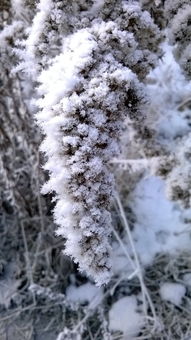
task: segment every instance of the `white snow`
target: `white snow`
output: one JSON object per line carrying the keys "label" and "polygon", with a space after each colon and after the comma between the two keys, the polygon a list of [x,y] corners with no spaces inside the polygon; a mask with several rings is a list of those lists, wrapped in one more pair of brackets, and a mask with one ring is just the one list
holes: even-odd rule
{"label": "white snow", "polygon": [[151,102],[152,111],[150,115],[150,120],[153,121],[153,126],[156,128],[158,137],[163,144],[165,144],[168,149],[173,150],[176,143],[175,137],[182,136],[188,132],[190,128],[185,119],[185,115],[191,113],[185,111],[184,113],[179,110],[179,105],[190,97],[191,89],[191,83],[186,80],[179,66],[175,60],[172,51],[172,46],[170,46],[166,43],[163,44],[164,55],[162,59],[159,63],[159,66],[150,73],[149,77],[152,81],[152,84],[147,85],[148,92]]}
{"label": "white snow", "polygon": [[89,282],[77,287],[73,285],[70,285],[67,289],[66,293],[67,299],[74,303],[80,303],[82,304],[87,302],[90,304],[89,307],[90,308],[95,308],[101,301],[103,296],[103,292],[102,288],[99,288]]}
{"label": "white snow", "polygon": [[116,275],[123,276],[127,279],[132,273],[132,268],[123,249],[120,247],[118,242],[113,242],[112,245],[112,254],[111,254],[113,274]]}
{"label": "white snow", "polygon": [[[179,203],[171,201],[167,198],[168,194],[168,188],[171,184],[170,180],[166,181],[157,176],[151,175],[152,169],[159,161],[156,156],[149,160],[144,158],[135,161],[126,159],[124,165],[131,166],[132,172],[142,168],[148,171],[142,179],[137,184],[133,192],[131,192],[128,198],[128,203],[133,212],[136,219],[132,232],[132,236],[135,243],[135,247],[141,261],[141,266],[151,265],[154,259],[157,254],[164,254],[177,255],[183,251],[190,252],[191,246],[191,239],[189,232],[188,224],[185,223],[185,219],[190,219],[190,212],[180,207]],[[189,108],[179,109],[190,98],[191,88],[191,83],[186,80],[181,71],[173,56],[171,47],[165,43],[163,47],[165,53],[157,68],[151,72],[148,79],[153,80],[147,86],[151,102],[151,111],[147,121],[156,131],[157,138],[164,147],[174,153],[181,162],[179,169],[180,175],[173,173],[172,179],[178,180],[181,185],[184,179],[183,172],[187,174],[186,169],[187,164],[181,159],[184,155],[183,148],[178,147],[178,139],[185,135],[187,139],[185,147],[190,148],[188,132],[190,128],[185,117],[190,114]],[[122,256],[115,251],[113,262],[114,264],[114,272],[121,272],[125,267],[125,262],[127,267],[128,261],[124,254]],[[128,239],[126,237],[123,241],[129,254],[132,254]],[[122,258],[122,265],[118,264]],[[181,172],[181,166],[183,166],[183,170]]]}
{"label": "white snow", "polygon": [[113,304],[109,312],[109,327],[111,331],[119,331],[123,332],[124,338],[122,339],[127,340],[131,340],[136,336],[137,336],[140,331],[140,330],[144,325],[144,316],[142,312],[142,308],[138,306],[138,301],[136,296],[134,295],[130,295],[132,296],[124,297],[122,298]]}
{"label": "white snow", "polygon": [[182,250],[186,250],[190,251],[191,245],[191,240],[187,232],[185,232],[186,228],[184,221],[184,211],[180,209],[178,205],[168,200],[165,195],[165,184],[163,180],[155,176],[150,176],[141,180],[137,185],[129,200],[131,202],[130,205],[137,219],[134,229],[132,233],[136,248],[142,263],[145,265],[151,264],[157,254],[161,253],[176,254]]}
{"label": "white snow", "polygon": [[165,283],[163,283],[160,288],[160,295],[163,300],[170,302],[175,305],[177,306],[181,305],[183,297],[185,296],[186,290],[185,286],[179,283],[167,282]]}
{"label": "white snow", "polygon": [[30,30],[30,33],[28,37],[25,42],[26,46],[26,54],[25,58],[26,66],[24,67],[28,68],[28,72],[35,78],[37,75],[37,68],[35,58],[35,54],[38,44],[40,44],[40,38],[43,32],[45,25],[45,23],[52,9],[53,5],[53,4],[52,0],[41,0],[38,5],[38,12],[34,18],[33,20],[33,24]]}
{"label": "white snow", "polygon": [[4,29],[0,31],[0,45],[1,49],[7,48],[6,47],[6,42],[7,38],[11,37],[15,31],[19,31],[22,27],[22,22],[20,21],[16,21],[11,24],[12,25],[7,25]]}
{"label": "white snow", "polygon": [[[50,61],[50,66],[47,70],[43,70],[39,76],[38,80],[41,84],[38,90],[40,94],[46,94],[44,100],[38,101],[39,106],[46,107],[46,108],[58,103],[69,91],[73,90],[75,86],[80,80],[79,73],[81,69],[90,62],[91,58],[91,53],[96,46],[97,45],[92,35],[85,29],[82,29],[77,32],[71,37],[65,39],[65,44],[63,45],[62,52]],[[29,50],[29,54],[33,54]]]}
{"label": "white snow", "polygon": [[186,285],[191,286],[191,273],[186,273],[185,275],[184,273],[183,280],[185,284]]}
{"label": "white snow", "polygon": [[93,5],[89,12],[90,13],[94,14],[100,10],[104,4],[105,0],[94,0],[93,3]]}

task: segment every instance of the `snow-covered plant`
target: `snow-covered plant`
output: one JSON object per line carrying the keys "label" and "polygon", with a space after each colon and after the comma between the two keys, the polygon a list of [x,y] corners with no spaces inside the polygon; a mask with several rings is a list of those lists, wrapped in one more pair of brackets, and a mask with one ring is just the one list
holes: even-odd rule
{"label": "snow-covered plant", "polygon": [[[183,208],[189,208],[191,195],[190,188],[190,134],[191,130],[190,117],[190,108],[191,84],[185,77],[182,70],[176,62],[173,56],[173,47],[164,44],[164,48],[165,56],[164,61],[160,63],[159,67],[152,73],[152,84],[148,84],[147,86],[151,103],[152,111],[150,115],[150,119],[147,119],[148,127],[155,129],[155,143],[148,148],[154,151],[156,143],[158,140],[159,151],[158,156],[152,164],[152,168],[155,174],[163,178],[166,185],[166,192],[168,199],[178,202]],[[156,93],[160,94],[156,99]]]}
{"label": "snow-covered plant", "polygon": [[[191,35],[191,6],[190,2],[186,1],[179,1],[179,8],[178,6],[178,2],[176,8],[176,13],[172,18],[170,22],[169,33],[170,42],[172,45],[176,45],[175,50],[175,55],[176,59],[187,75],[190,79],[191,73],[191,39],[190,41]],[[172,7],[174,10],[174,4],[173,2]]]}
{"label": "snow-covered plant", "polygon": [[176,14],[177,14],[179,10],[190,4],[190,0],[163,0],[164,4],[165,11],[165,15],[169,22]]}
{"label": "snow-covered plant", "polygon": [[156,24],[161,28],[165,28],[166,26],[166,19],[164,10],[164,6],[165,0],[141,0],[142,8],[148,10],[153,18]]}
{"label": "snow-covered plant", "polygon": [[[45,335],[60,339],[107,339],[135,337],[165,339],[181,339],[191,336],[187,314],[190,295],[190,258],[191,154],[191,116],[190,111],[191,85],[183,74],[179,65],[189,71],[188,57],[190,52],[189,29],[190,1],[161,0],[1,0],[0,5],[0,149],[0,249],[0,304],[8,309],[2,319],[10,318],[10,308],[17,310],[22,305],[21,311],[15,319],[18,326],[34,320],[34,333],[41,338]],[[79,275],[70,258],[99,285],[109,282],[113,268],[111,284],[102,290]],[[40,170],[41,162],[38,151],[40,142],[42,151],[45,155],[44,178]],[[60,239],[53,237],[54,227],[50,211],[53,207],[54,222],[58,225],[56,232]],[[32,302],[34,306],[25,320],[22,313]],[[158,48],[162,37],[169,37],[172,47],[166,42]],[[1,334],[6,334],[8,325],[2,321]],[[39,325],[46,318],[43,335]],[[175,292],[179,298],[178,302],[171,298]],[[44,198],[39,195],[42,182],[43,188]],[[42,143],[38,128],[39,126],[44,139]],[[178,64],[171,54],[174,49]],[[34,127],[33,113],[38,126]],[[38,319],[36,323],[36,305],[38,309]],[[159,60],[158,67],[150,71]],[[14,71],[19,57],[21,61]],[[11,335],[15,330],[8,329]]]}
{"label": "snow-covered plant", "polygon": [[38,101],[40,110],[36,117],[45,137],[41,147],[47,157],[45,168],[50,174],[50,179],[42,191],[55,193],[56,204],[54,210],[54,218],[59,227],[56,233],[66,238],[65,253],[73,257],[74,261],[78,263],[80,270],[84,270],[100,284],[108,282],[111,270],[109,237],[111,233],[111,222],[110,209],[114,188],[114,179],[108,164],[111,158],[118,156],[120,152],[119,139],[123,129],[123,123],[127,115],[132,122],[141,121],[141,106],[145,95],[140,82],[156,63],[160,35],[159,30],[152,20],[148,12],[142,11],[137,1],[108,1],[96,2],[74,1],[70,2],[48,1],[41,0],[37,7],[37,12],[25,43],[25,53],[24,62],[20,67],[31,69],[33,78],[39,83],[38,92],[41,97]]}
{"label": "snow-covered plant", "polygon": [[178,147],[176,149],[176,156],[174,156],[174,166],[172,170],[167,177],[166,181],[167,185],[167,194],[169,199],[179,202],[183,207],[187,209],[191,207],[191,133],[180,140]]}
{"label": "snow-covered plant", "polygon": [[[34,92],[31,83],[21,74],[16,74],[13,69],[17,62],[17,58],[14,52],[17,45],[17,41],[23,39],[26,27],[30,24],[28,13],[28,8],[24,9],[22,0],[16,0],[12,1],[1,1],[0,4],[0,98],[0,199],[0,225],[4,227],[7,240],[10,234],[17,234],[19,240],[21,233],[21,226],[24,219],[28,222],[32,216],[35,220],[39,213],[38,198],[39,196],[38,187],[41,180],[41,176],[38,170],[38,149],[40,137],[34,122],[33,116],[29,102]],[[12,249],[8,251],[12,258]],[[6,241],[9,247],[11,247],[10,243]],[[21,5],[22,11],[18,11]],[[33,222],[29,222],[32,228]],[[2,239],[2,247],[4,242]]]}
{"label": "snow-covered plant", "polygon": [[143,9],[147,9],[150,13],[154,20],[157,25],[162,28],[167,28],[166,31],[163,31],[164,38],[167,37],[171,45],[174,46],[174,54],[177,61],[180,65],[184,71],[186,75],[190,78],[191,72],[191,63],[190,59],[191,54],[190,31],[191,9],[191,5],[190,0],[141,0],[142,5]]}
{"label": "snow-covered plant", "polygon": [[[106,55],[104,62],[98,63],[97,67],[92,56],[94,52],[99,54],[98,46],[93,35],[82,29],[71,37],[65,47],[66,51],[57,57],[47,71],[41,73],[39,80],[42,84],[38,90],[44,92],[44,98],[39,101],[42,110],[37,117],[39,122],[47,136],[42,145],[42,150],[46,152],[49,159],[45,167],[51,174],[50,180],[43,190],[56,192],[58,201],[54,210],[55,220],[60,226],[56,233],[67,238],[66,245],[66,252],[80,263],[80,270],[84,269],[100,283],[107,281],[110,267],[108,237],[110,233],[111,218],[109,211],[113,187],[113,178],[107,167],[108,161],[119,153],[118,139],[125,113],[126,100],[128,100],[127,93],[135,77],[131,71],[115,61],[111,54]],[[57,84],[58,93],[50,90]],[[68,69],[63,68],[67,62]]]}
{"label": "snow-covered plant", "polygon": [[[24,62],[20,63],[18,70],[24,68],[30,75],[35,82],[40,66],[44,67],[44,59],[46,53],[46,60],[48,57],[48,52],[46,48],[47,43],[43,40],[44,36],[44,30],[51,31],[50,26],[47,21],[47,17],[51,15],[51,11],[54,3],[50,0],[40,1],[40,2],[37,6],[38,11],[36,15],[33,20],[33,23],[30,29],[30,34],[26,40],[19,43],[25,46],[25,51],[19,50],[17,51],[21,59],[22,57]],[[41,52],[44,51],[44,53]]]}

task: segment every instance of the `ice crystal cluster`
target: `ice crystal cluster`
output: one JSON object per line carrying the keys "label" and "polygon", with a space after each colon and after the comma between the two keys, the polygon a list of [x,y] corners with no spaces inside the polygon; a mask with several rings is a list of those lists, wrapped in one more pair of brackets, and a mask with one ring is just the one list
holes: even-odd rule
{"label": "ice crystal cluster", "polygon": [[139,2],[118,0],[113,2],[109,0],[101,1],[65,1],[40,0],[31,27],[27,30],[28,38],[19,44],[23,47],[19,53],[23,60],[19,67],[27,71],[38,85],[38,102],[39,110],[36,119],[45,137],[40,149],[46,154],[47,160],[45,168],[50,173],[50,178],[43,188],[43,193],[54,192],[55,198],[54,219],[58,226],[57,234],[63,236],[66,241],[65,246],[65,253],[73,258],[78,264],[81,271],[85,270],[99,285],[109,281],[111,269],[110,256],[110,235],[112,230],[110,209],[115,185],[109,162],[114,157],[118,156],[120,152],[120,137],[123,129],[124,121],[127,115],[132,122],[140,121],[142,100],[144,96],[142,82],[149,70],[156,64],[160,34],[159,28],[154,24],[149,13],[141,9]]}

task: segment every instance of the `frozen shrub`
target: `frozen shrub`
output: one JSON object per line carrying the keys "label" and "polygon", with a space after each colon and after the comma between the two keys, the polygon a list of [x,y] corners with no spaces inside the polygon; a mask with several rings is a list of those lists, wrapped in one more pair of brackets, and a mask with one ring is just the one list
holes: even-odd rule
{"label": "frozen shrub", "polygon": [[[56,233],[66,238],[65,253],[73,257],[74,261],[78,263],[80,270],[84,270],[100,284],[108,282],[111,270],[109,237],[111,233],[111,222],[110,209],[114,188],[114,179],[108,164],[111,158],[119,155],[120,151],[119,139],[122,132],[124,119],[128,115],[131,122],[140,122],[142,113],[140,107],[143,103],[144,93],[141,83],[138,79],[143,79],[157,60],[158,45],[160,41],[159,30],[152,20],[148,12],[142,12],[137,2],[127,1],[84,3],[76,4],[76,2],[66,3],[66,9],[58,2],[49,2],[44,11],[41,0],[26,45],[26,61],[32,57],[32,64],[38,65],[37,80],[39,82],[38,93],[43,97],[37,101],[40,109],[37,115],[37,121],[45,136],[41,149],[47,155],[47,162],[44,168],[50,172],[50,179],[44,187],[43,192],[55,192],[57,201],[54,211],[55,220],[59,227]],[[52,53],[52,36],[59,53]],[[28,42],[34,38],[32,53]],[[38,48],[42,48],[40,60],[36,52]],[[50,19],[52,28],[55,24],[56,30],[50,30]],[[38,38],[38,44],[34,41]],[[68,18],[70,13],[70,23]]]}
{"label": "frozen shrub", "polygon": [[175,47],[174,52],[176,59],[179,63],[189,78],[191,75],[191,70],[190,66],[191,54],[190,56],[191,44],[191,5],[190,3],[188,4],[184,4],[184,7],[181,3],[181,5],[177,12],[171,20],[169,30],[168,29],[170,42],[173,45],[177,45],[177,47]]}
{"label": "frozen shrub", "polygon": [[[110,232],[111,217],[109,211],[113,188],[113,178],[107,166],[108,161],[114,156],[119,154],[119,148],[118,141],[122,127],[128,95],[127,94],[132,82],[136,82],[136,77],[130,70],[117,62],[111,54],[107,54],[104,61],[99,62],[92,57],[93,52],[101,55],[98,44],[92,34],[85,30],[80,30],[68,40],[68,46],[65,42],[65,52],[56,58],[48,70],[43,72],[39,78],[42,84],[39,88],[40,92],[44,91],[45,95],[39,102],[42,109],[37,116],[38,121],[47,136],[42,145],[42,150],[46,152],[49,159],[45,167],[51,174],[49,182],[45,185],[44,190],[56,192],[58,201],[54,210],[55,220],[60,227],[56,232],[66,238],[66,252],[80,263],[80,270],[84,269],[100,283],[107,281],[110,267],[109,256],[109,246],[108,239]],[[58,84],[58,93],[51,91],[52,85]],[[63,67],[67,61],[68,71]]]}
{"label": "frozen shrub", "polygon": [[169,23],[178,12],[181,9],[190,4],[190,0],[165,0],[164,3],[165,13],[166,19],[167,19]]}

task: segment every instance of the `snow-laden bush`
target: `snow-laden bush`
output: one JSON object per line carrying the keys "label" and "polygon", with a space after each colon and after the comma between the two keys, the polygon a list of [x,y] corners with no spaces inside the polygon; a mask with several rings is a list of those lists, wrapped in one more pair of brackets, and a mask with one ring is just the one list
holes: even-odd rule
{"label": "snow-laden bush", "polygon": [[[170,24],[169,35],[170,42],[171,44],[176,46],[175,49],[175,56],[177,60],[189,78],[191,77],[191,53],[190,55],[191,47],[191,24],[190,26],[191,20],[191,6],[190,1],[188,4],[186,0],[184,4],[183,5],[182,1],[179,1],[180,5],[177,11],[177,12],[171,20]],[[174,6],[173,3],[172,6]]]}
{"label": "snow-laden bush", "polygon": [[[128,116],[133,121],[140,121],[142,100],[144,93],[139,79],[143,79],[148,72],[151,66],[155,65],[157,58],[158,44],[160,40],[159,30],[152,20],[148,12],[142,12],[137,2],[119,1],[115,3],[107,1],[98,7],[85,7],[83,11],[77,6],[69,27],[67,16],[74,4],[67,5],[64,11],[59,2],[49,3],[44,7],[45,2],[41,1],[26,43],[26,59],[23,66],[31,69],[39,84],[38,93],[43,97],[37,101],[40,109],[37,115],[37,121],[45,137],[41,147],[48,159],[45,168],[50,174],[50,179],[42,191],[56,193],[56,205],[54,209],[54,218],[59,227],[56,233],[66,238],[65,253],[73,257],[75,262],[79,263],[80,270],[84,270],[96,280],[99,285],[109,281],[111,267],[109,237],[111,233],[111,222],[110,209],[114,188],[114,179],[108,164],[113,157],[119,155],[120,151],[119,139],[122,132],[124,119]],[[55,24],[58,31],[52,30]],[[55,40],[58,52],[54,49]],[[39,53],[41,48],[41,58]],[[59,37],[60,49],[58,42]]]}

